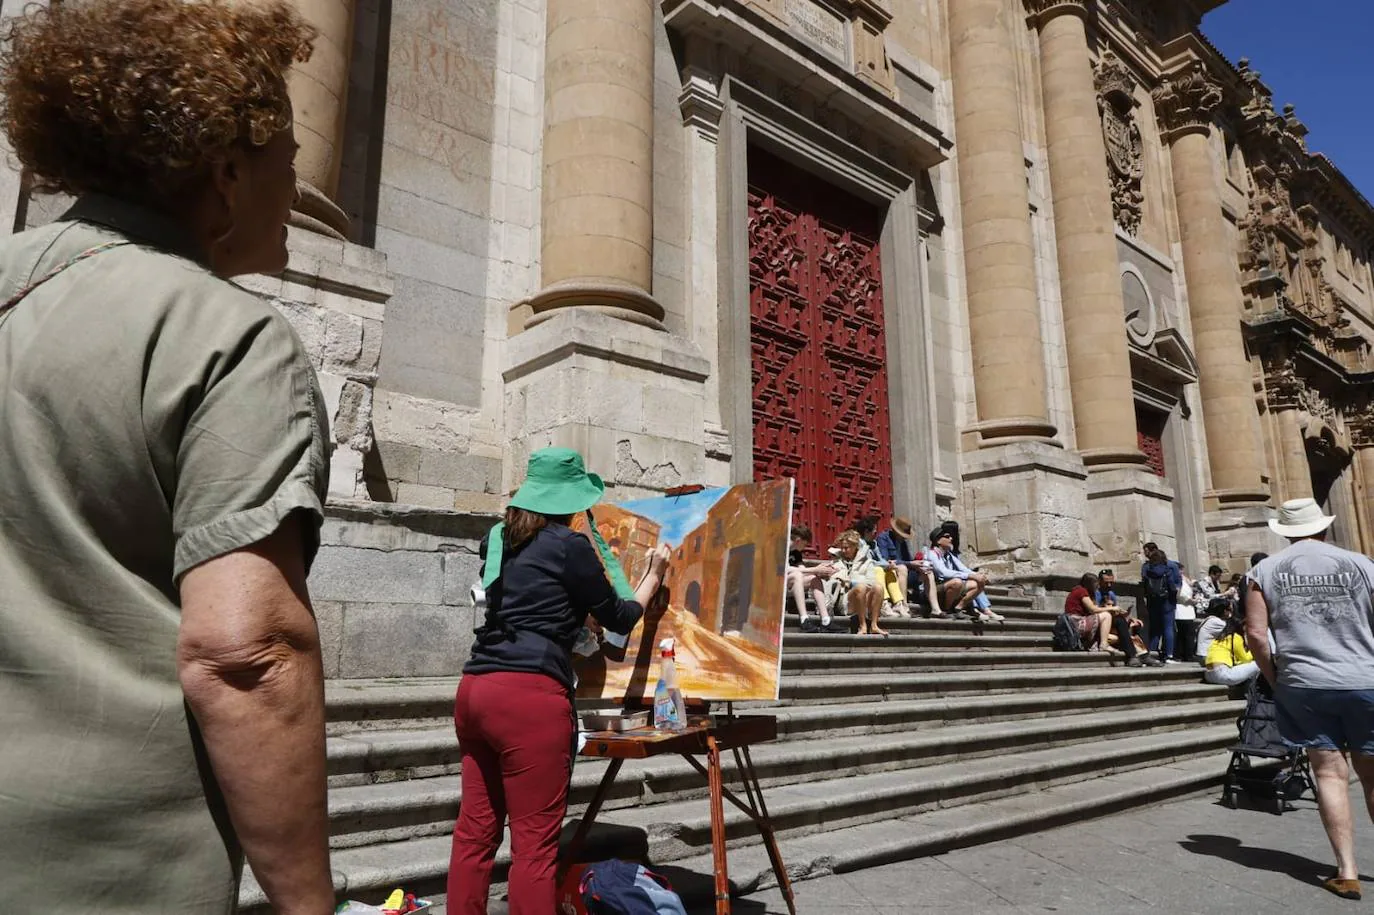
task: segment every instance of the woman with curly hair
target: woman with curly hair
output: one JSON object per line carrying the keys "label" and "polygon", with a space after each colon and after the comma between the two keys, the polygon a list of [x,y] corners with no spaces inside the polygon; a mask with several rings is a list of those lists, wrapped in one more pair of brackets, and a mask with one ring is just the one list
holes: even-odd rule
{"label": "woman with curly hair", "polygon": [[315,33],[284,0],[236,4],[191,0],[70,0],[14,19],[0,63],[0,121],[34,186],[72,194],[77,202],[56,223],[0,241],[0,734],[0,900],[58,914],[233,913],[244,854],[277,913],[326,915],[335,903],[328,864],[321,653],[305,582],[317,545],[327,478],[327,430],[313,368],[290,326],[271,306],[227,281],[238,274],[279,271],[286,265],[285,224],[295,196],[293,116],[284,81],[291,64],[310,55]]}

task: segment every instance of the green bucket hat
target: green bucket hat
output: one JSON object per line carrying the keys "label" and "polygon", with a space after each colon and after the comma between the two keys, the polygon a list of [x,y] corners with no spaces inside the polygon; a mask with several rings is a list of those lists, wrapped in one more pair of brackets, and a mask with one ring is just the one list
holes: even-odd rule
{"label": "green bucket hat", "polygon": [[[586,511],[590,536],[602,560],[607,576],[618,597],[627,600],[634,600],[634,592],[625,577],[622,567],[598,530],[590,510],[604,495],[605,484],[598,475],[587,472],[581,455],[572,449],[552,447],[533,452],[529,460],[526,480],[509,502],[509,506],[546,515],[563,516]],[[496,525],[488,534],[487,551],[482,582],[484,589],[489,589],[500,575],[503,562],[504,544],[504,523]]]}
{"label": "green bucket hat", "polygon": [[605,486],[600,476],[586,471],[582,456],[572,449],[551,447],[535,451],[529,458],[526,480],[510,501],[510,506],[547,515],[570,515],[587,510],[600,501],[604,494]]}

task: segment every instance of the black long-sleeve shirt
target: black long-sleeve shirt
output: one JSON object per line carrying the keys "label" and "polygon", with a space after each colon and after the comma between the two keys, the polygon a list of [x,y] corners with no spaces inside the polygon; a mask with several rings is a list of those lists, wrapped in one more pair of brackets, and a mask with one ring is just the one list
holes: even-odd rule
{"label": "black long-sleeve shirt", "polygon": [[543,673],[573,689],[572,649],[585,616],[590,612],[603,627],[617,633],[629,633],[644,613],[637,601],[619,599],[607,578],[594,547],[586,537],[561,524],[550,522],[519,550],[505,553],[501,575],[487,592],[487,614],[479,629],[464,673],[515,672]]}

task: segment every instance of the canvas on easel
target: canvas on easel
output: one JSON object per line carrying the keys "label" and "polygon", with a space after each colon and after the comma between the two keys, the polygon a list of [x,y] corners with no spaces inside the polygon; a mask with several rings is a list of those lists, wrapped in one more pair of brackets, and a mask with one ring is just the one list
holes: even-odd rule
{"label": "canvas on easel", "polygon": [[[657,646],[664,637],[675,639],[677,667],[683,694],[693,699],[719,701],[774,700],[778,698],[786,569],[794,481],[782,479],[613,504],[602,503],[592,509],[598,529],[619,560],[632,587],[641,580],[652,548],[663,542],[671,547],[671,558],[658,605],[649,608],[621,651],[602,639],[600,650],[589,657],[574,657],[579,699],[637,700],[651,697],[659,675]],[[585,516],[578,516],[573,527],[585,530]]]}

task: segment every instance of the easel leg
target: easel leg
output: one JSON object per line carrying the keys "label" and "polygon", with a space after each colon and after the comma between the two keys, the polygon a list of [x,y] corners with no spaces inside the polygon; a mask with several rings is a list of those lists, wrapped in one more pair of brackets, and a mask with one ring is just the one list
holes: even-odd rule
{"label": "easel leg", "polygon": [[713,736],[707,736],[708,778],[710,795],[711,830],[716,896],[716,915],[730,915],[731,904],[726,852],[726,840],[723,807],[723,788],[719,746]]}
{"label": "easel leg", "polygon": [[[757,805],[757,814],[755,820],[763,839],[780,889],[786,902],[790,915],[796,915],[795,901],[789,877],[776,842],[775,835],[749,751],[748,745],[741,748],[743,755],[743,765],[740,765],[741,776],[744,781],[751,805]],[[738,752],[736,756],[737,766],[740,762]]]}
{"label": "easel leg", "polygon": [[557,872],[560,882],[569,865],[576,863],[576,857],[580,854],[582,847],[600,809],[623,764],[623,759],[614,758],[609,761],[607,769],[591,801],[586,809],[570,842],[564,849]]}

